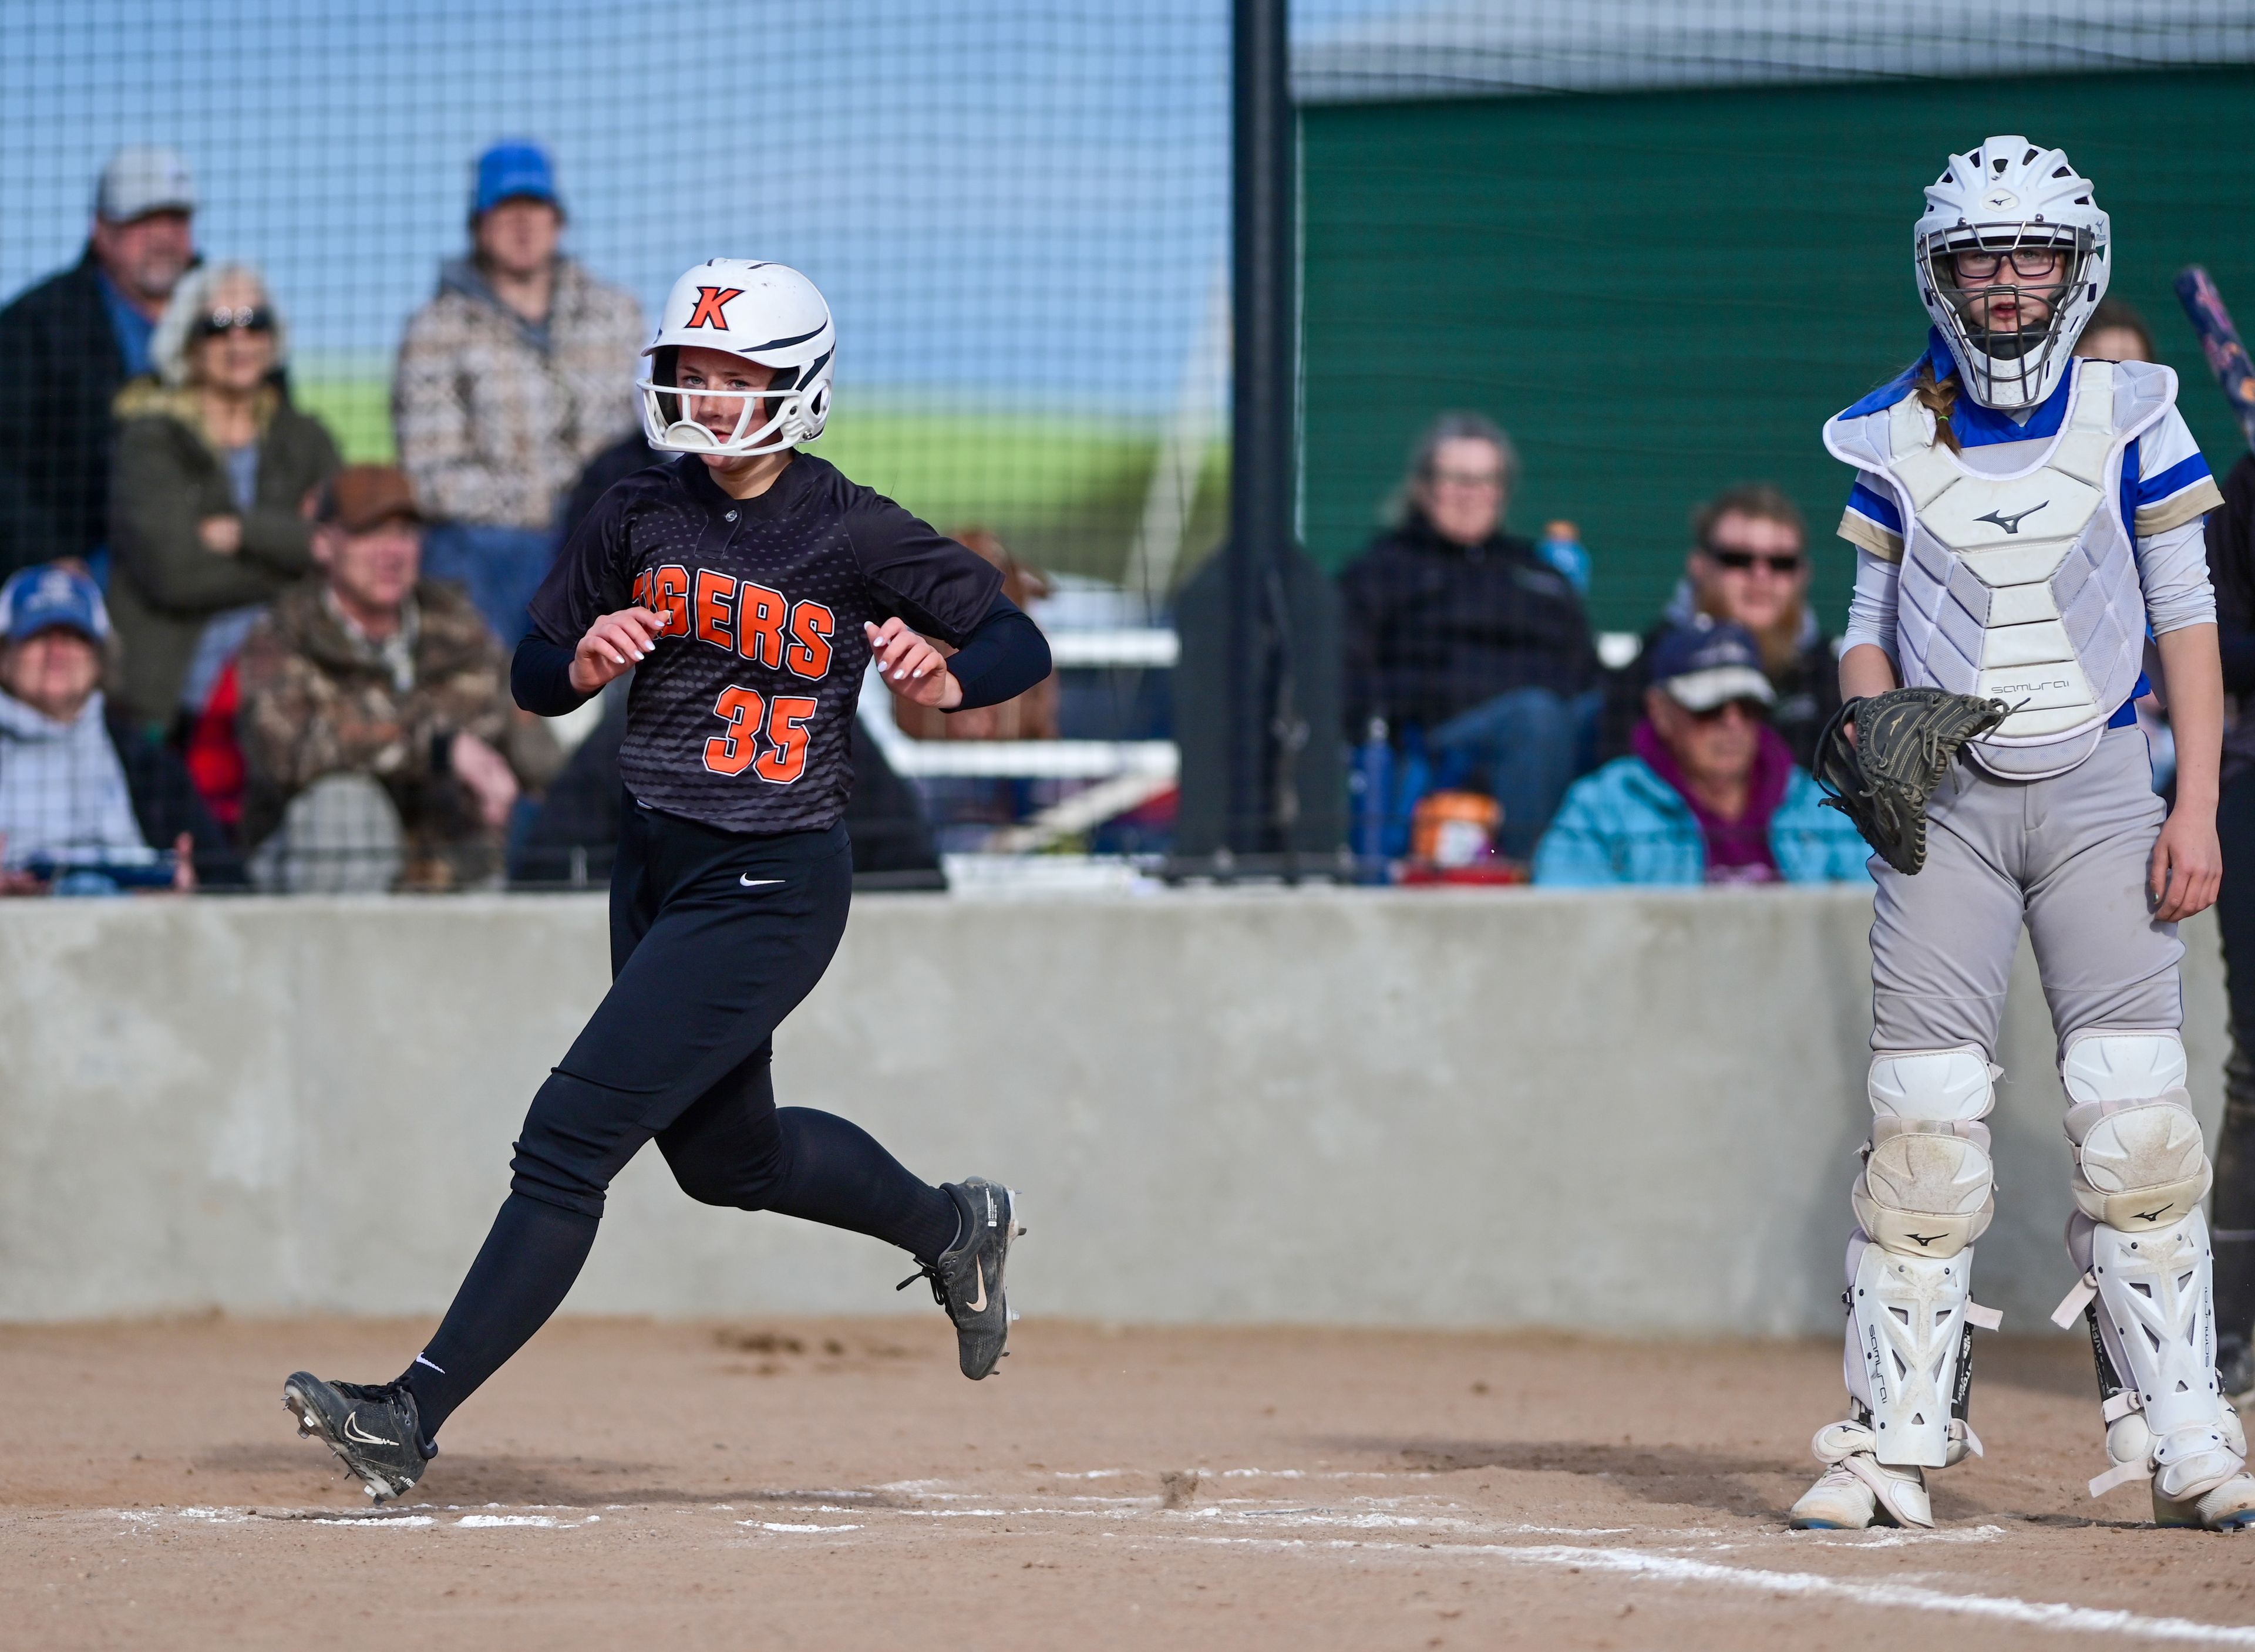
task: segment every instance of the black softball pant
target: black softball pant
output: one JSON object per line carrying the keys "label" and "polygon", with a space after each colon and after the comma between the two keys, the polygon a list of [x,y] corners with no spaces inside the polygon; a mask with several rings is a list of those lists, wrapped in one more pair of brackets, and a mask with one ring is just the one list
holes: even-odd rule
{"label": "black softball pant", "polygon": [[842,937],[852,892],[851,846],[845,829],[759,836],[731,833],[628,803],[611,886],[613,987],[535,1097],[515,1149],[511,1194],[438,1333],[407,1373],[428,1435],[555,1312],[590,1250],[609,1182],[654,1138],[683,1191],[705,1203],[788,1214],[876,1236],[929,1262],[955,1236],[953,1200],[910,1174],[859,1126],[817,1110],[776,1108],[769,1070],[774,1029],[818,982]]}

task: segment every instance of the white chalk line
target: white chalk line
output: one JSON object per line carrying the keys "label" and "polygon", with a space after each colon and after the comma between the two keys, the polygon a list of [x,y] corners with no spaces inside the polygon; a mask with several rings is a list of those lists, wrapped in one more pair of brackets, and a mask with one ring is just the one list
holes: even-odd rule
{"label": "white chalk line", "polygon": [[1626,1549],[1561,1545],[1465,1544],[1215,1536],[1139,1532],[1140,1540],[1242,1546],[1408,1552],[1427,1558],[1472,1554],[1522,1564],[1612,1572],[1674,1582],[1717,1584],[1766,1592],[1829,1597],[1878,1607],[1899,1607],[1991,1619],[2035,1628],[2212,1645],[2255,1647],[2255,1628],[2223,1626],[2180,1618],[2154,1618],[2123,1610],[2028,1601],[2012,1596],[1954,1595],[1914,1585],[1858,1582],[1816,1574],[1744,1567]]}

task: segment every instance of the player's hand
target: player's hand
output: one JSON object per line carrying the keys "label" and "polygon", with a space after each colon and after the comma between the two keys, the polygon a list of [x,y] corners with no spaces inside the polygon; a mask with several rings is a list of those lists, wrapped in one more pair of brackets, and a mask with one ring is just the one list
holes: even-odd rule
{"label": "player's hand", "polygon": [[666,616],[637,606],[600,617],[578,643],[568,675],[573,688],[582,695],[594,693],[618,677],[647,655],[666,625]]}
{"label": "player's hand", "polygon": [[520,791],[509,763],[495,748],[468,732],[458,732],[449,742],[449,765],[454,775],[475,802],[481,818],[488,828],[497,828],[505,822]]}
{"label": "player's hand", "polygon": [[2212,815],[2177,808],[2171,811],[2151,854],[2149,887],[2157,921],[2174,922],[2188,919],[2216,903],[2222,877],[2221,846]]}
{"label": "player's hand", "polygon": [[951,710],[962,704],[962,690],[936,647],[895,616],[882,627],[864,622],[874,662],[891,692],[911,704],[932,709]]}

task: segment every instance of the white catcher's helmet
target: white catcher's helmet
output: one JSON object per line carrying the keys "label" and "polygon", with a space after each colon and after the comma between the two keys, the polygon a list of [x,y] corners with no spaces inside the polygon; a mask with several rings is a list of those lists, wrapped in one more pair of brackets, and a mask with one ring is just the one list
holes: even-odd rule
{"label": "white catcher's helmet", "polygon": [[[1968,395],[1992,409],[2013,413],[2039,406],[2062,380],[2074,346],[2107,288],[2111,269],[2109,219],[2095,202],[2093,188],[2057,149],[2041,149],[2018,135],[1992,136],[1975,150],[1950,157],[1944,174],[1924,191],[1926,206],[1914,235],[1916,276],[1924,306],[1960,362]],[[1999,333],[1974,326],[1955,272],[1954,256],[1961,252],[1999,254],[2054,248],[2065,254],[2065,277],[2027,290],[2051,306],[2043,326]],[[2018,284],[2009,261],[1999,269],[2001,282]]]}
{"label": "white catcher's helmet", "polygon": [[[652,340],[642,354],[652,362],[649,376],[638,381],[645,432],[652,447],[664,451],[748,455],[783,451],[820,436],[829,412],[836,332],[828,307],[811,279],[788,266],[760,261],[714,258],[692,268],[676,281],[664,303]],[[727,352],[776,370],[768,389],[757,392],[680,389],[675,370],[678,349],[699,346]],[[742,402],[734,430],[724,442],[686,416],[685,393],[706,400],[733,395]]]}

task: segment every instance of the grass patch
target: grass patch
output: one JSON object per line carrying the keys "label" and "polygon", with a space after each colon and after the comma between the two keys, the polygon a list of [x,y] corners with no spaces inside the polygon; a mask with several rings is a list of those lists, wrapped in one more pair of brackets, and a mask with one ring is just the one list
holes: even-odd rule
{"label": "grass patch", "polygon": [[[1038,567],[1112,579],[1120,578],[1142,514],[1159,445],[1156,429],[1075,416],[957,415],[872,404],[866,396],[837,416],[813,451],[855,480],[887,494],[945,531],[981,525],[1000,534],[1021,559]],[[293,387],[298,402],[326,423],[349,463],[389,463],[394,459],[388,379],[368,372],[327,371],[317,362],[300,370]],[[1178,567],[1186,571],[1212,549],[1226,527],[1227,450],[1219,444],[1208,453]]]}

